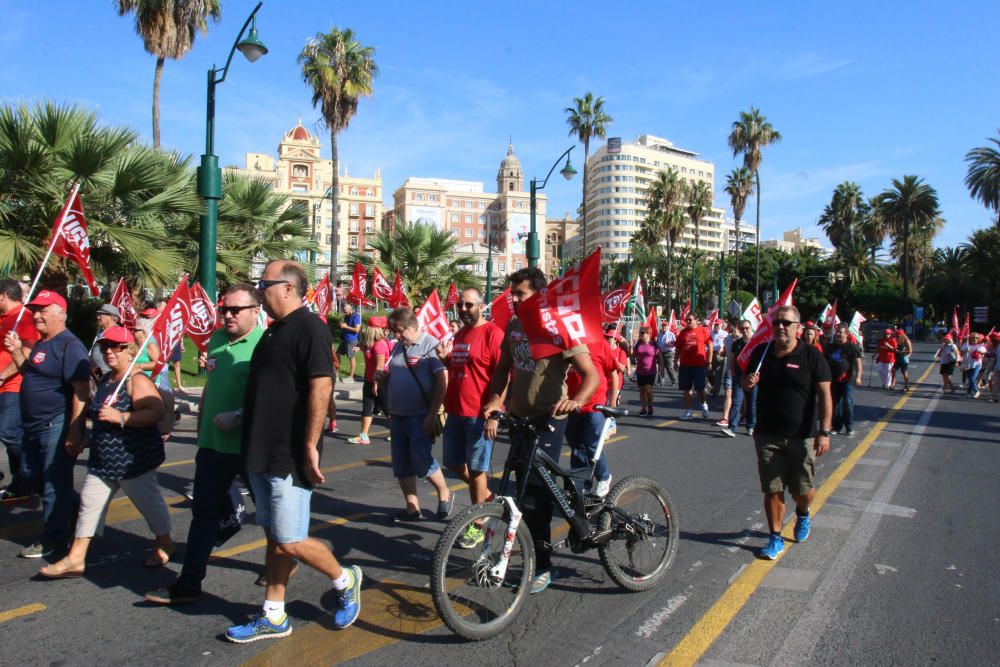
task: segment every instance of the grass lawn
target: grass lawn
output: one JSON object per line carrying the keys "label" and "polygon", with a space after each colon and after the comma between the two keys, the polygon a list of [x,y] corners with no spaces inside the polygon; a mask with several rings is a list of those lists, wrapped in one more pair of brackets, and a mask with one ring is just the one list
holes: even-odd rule
{"label": "grass lawn", "polygon": [[[203,387],[208,376],[199,372],[197,361],[198,351],[196,346],[189,340],[185,340],[181,366],[182,383],[186,387]],[[359,351],[356,355],[356,366],[355,379],[359,381],[363,380],[365,364],[363,354]],[[347,360],[342,358],[342,364],[340,378],[345,378],[349,369],[349,363],[343,363]],[[175,384],[172,369],[170,372],[171,384]]]}

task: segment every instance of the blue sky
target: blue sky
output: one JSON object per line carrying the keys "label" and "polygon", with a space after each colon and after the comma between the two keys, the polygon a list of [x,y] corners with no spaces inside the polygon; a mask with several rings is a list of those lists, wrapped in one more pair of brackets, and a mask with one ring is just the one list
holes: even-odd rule
{"label": "blue sky", "polygon": [[[735,164],[725,140],[737,112],[757,105],[785,138],[765,151],[762,169],[762,238],[774,237],[796,226],[821,237],[815,222],[838,182],[855,179],[870,196],[905,174],[917,174],[937,189],[946,221],[937,245],[961,244],[973,230],[990,224],[987,211],[968,197],[964,184],[965,152],[996,135],[998,103],[996,29],[1000,5],[989,2],[684,3],[668,2],[463,2],[448,0],[417,2],[319,2],[268,0],[258,15],[258,31],[271,52],[252,65],[237,55],[227,80],[218,90],[216,148],[223,164],[242,164],[245,151],[275,152],[279,138],[299,119],[313,132],[318,118],[295,60],[308,36],[334,27],[352,27],[362,43],[375,47],[379,68],[374,98],[362,101],[358,115],[340,138],[341,159],[353,175],[368,176],[381,167],[387,203],[393,190],[410,176],[482,180],[491,188],[510,135],[528,177],[543,177],[554,159],[571,144],[563,108],[588,90],[604,97],[613,121],[608,134],[630,142],[643,133],[660,135],[716,163],[715,205],[728,207],[723,177]],[[106,122],[132,126],[149,140],[154,59],[144,51],[130,19],[117,17],[109,0],[0,0],[0,98],[6,103],[49,98],[97,109]],[[253,2],[223,0],[224,15],[181,61],[167,61],[161,91],[162,143],[195,158],[204,151],[205,70],[224,59]],[[550,216],[559,216],[579,205],[579,177],[568,183],[554,178],[546,189]],[[581,167],[582,146],[572,154]]]}

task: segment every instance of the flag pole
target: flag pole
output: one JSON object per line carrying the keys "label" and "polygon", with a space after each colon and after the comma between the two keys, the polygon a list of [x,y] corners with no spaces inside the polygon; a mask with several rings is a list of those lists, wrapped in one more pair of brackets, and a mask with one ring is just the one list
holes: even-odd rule
{"label": "flag pole", "polygon": [[762,354],[759,362],[754,374],[758,374],[762,365],[764,359],[768,351],[770,346],[773,338],[767,341],[767,343]]}
{"label": "flag pole", "polygon": [[[110,396],[104,404],[110,406],[116,399],[123,385],[130,376],[138,358],[145,351],[153,337],[152,328],[147,334],[146,339],[133,357],[123,377],[119,382]],[[162,315],[162,311],[153,322],[154,328],[156,323]],[[164,353],[161,349],[161,355]]]}

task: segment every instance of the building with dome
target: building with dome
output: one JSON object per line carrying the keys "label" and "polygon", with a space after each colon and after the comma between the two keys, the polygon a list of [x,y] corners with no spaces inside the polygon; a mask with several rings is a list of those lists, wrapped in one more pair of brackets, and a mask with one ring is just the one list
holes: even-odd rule
{"label": "building with dome", "polygon": [[[310,214],[306,221],[315,232],[313,236],[321,248],[314,258],[320,275],[329,264],[334,225],[329,190],[332,183],[332,159],[321,159],[321,144],[318,136],[312,134],[302,126],[301,120],[279,140],[276,158],[267,153],[246,152],[245,168],[230,167],[226,169],[250,177],[267,179],[277,193],[289,195],[291,203],[301,203]],[[345,160],[340,160],[338,235],[338,272],[344,280],[347,258],[351,250],[364,249],[368,246],[368,237],[378,229],[382,216],[382,181],[379,169],[370,179],[349,175]],[[300,258],[307,263],[310,257]]]}
{"label": "building with dome", "polygon": [[[526,243],[530,225],[530,195],[525,186],[524,171],[510,143],[506,155],[501,161],[497,173],[496,192],[487,192],[483,182],[440,178],[410,177],[394,192],[393,211],[385,217],[385,225],[390,227],[398,221],[428,224],[450,231],[457,239],[460,245],[474,248],[478,263],[474,270],[485,279],[487,257],[492,256],[493,265],[494,291],[505,282],[506,275],[527,266]],[[547,197],[539,193],[536,198],[536,223],[539,235],[545,231]],[[544,270],[545,257],[541,257],[538,265]]]}

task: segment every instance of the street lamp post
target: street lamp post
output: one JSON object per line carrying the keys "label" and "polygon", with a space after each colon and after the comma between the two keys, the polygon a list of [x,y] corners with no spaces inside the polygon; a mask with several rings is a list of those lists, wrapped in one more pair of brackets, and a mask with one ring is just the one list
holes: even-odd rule
{"label": "street lamp post", "polygon": [[492,251],[493,247],[492,228],[492,214],[487,219],[487,232],[486,237],[488,249],[488,255],[486,265],[486,303],[492,304],[492,274],[493,270]]}
{"label": "street lamp post", "polygon": [[548,180],[555,168],[565,156],[566,162],[560,172],[568,182],[577,172],[571,165],[569,156],[573,148],[571,145],[554,163],[542,183],[537,185],[537,179],[533,178],[530,182],[530,228],[527,243],[527,259],[529,267],[536,267],[540,256],[540,244],[536,224],[536,210],[537,206],[536,195],[538,190],[544,189]]}
{"label": "street lamp post", "polygon": [[[197,172],[197,193],[204,201],[204,211],[201,217],[199,260],[199,276],[202,287],[213,300],[216,294],[216,270],[218,202],[222,195],[222,176],[217,157],[214,153],[215,87],[225,81],[234,53],[238,48],[250,63],[269,52],[257,35],[255,16],[264,2],[258,2],[246,21],[233,44],[224,67],[220,70],[214,66],[208,72],[207,81],[206,136],[206,149]],[[246,39],[241,39],[244,33],[252,25]]]}
{"label": "street lamp post", "polygon": [[[320,202],[313,205],[313,212],[311,232],[311,240],[314,245],[316,242],[316,238],[317,218],[319,214],[321,206]],[[315,246],[310,248],[309,255],[309,260],[311,266],[315,267],[316,254],[315,256]]]}

